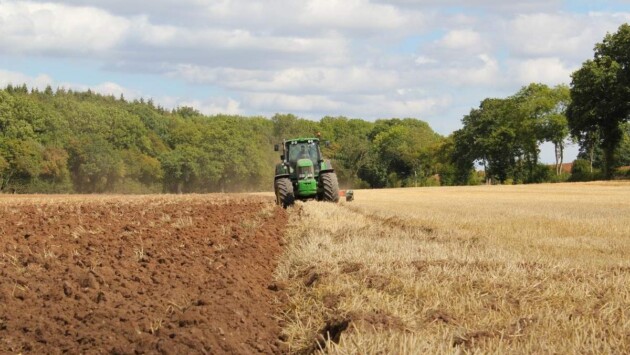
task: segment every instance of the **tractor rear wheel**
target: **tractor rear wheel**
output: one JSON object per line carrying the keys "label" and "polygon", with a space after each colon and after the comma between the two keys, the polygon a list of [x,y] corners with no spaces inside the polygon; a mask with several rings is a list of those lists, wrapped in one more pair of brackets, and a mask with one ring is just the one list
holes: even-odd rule
{"label": "tractor rear wheel", "polygon": [[320,181],[322,185],[323,191],[320,197],[320,200],[325,201],[331,202],[335,202],[335,203],[339,201],[339,192],[338,181],[335,172],[330,172],[321,174]]}
{"label": "tractor rear wheel", "polygon": [[274,184],[275,186],[276,199],[276,203],[284,208],[286,208],[294,204],[295,197],[294,195],[293,186],[290,179],[286,178],[281,178],[276,180]]}

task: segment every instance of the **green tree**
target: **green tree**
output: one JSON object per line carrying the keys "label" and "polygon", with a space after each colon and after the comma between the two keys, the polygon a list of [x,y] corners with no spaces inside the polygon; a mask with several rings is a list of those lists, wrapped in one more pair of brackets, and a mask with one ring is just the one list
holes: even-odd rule
{"label": "green tree", "polygon": [[[371,167],[374,173],[384,170],[384,174],[387,178],[389,186],[394,187],[402,185],[411,186],[422,185],[428,177],[436,173],[432,167],[427,156],[429,148],[441,138],[434,132],[426,122],[414,119],[392,119],[390,120],[378,120],[370,134],[372,146],[372,153],[376,161],[372,162]],[[380,173],[371,177],[384,176]]]}
{"label": "green tree", "polygon": [[112,144],[102,137],[94,136],[82,136],[72,140],[68,148],[69,152],[69,156],[68,163],[75,189],[80,192],[89,193],[100,193],[112,190],[116,183],[124,177],[124,164],[119,152],[115,148]]}
{"label": "green tree", "polygon": [[43,155],[43,147],[36,141],[32,139],[8,139],[1,142],[0,151],[5,152],[2,154],[5,158],[7,164],[2,175],[3,180],[1,183],[0,190],[6,189],[13,179],[17,179],[28,182],[30,179],[35,178],[39,175],[42,167]]}
{"label": "green tree", "polygon": [[265,163],[264,147],[259,146],[260,141],[255,138],[258,133],[253,130],[249,120],[241,117],[227,116],[215,116],[210,119],[208,128],[204,132],[205,137],[203,146],[205,151],[209,153],[214,163],[221,167],[218,178],[214,187],[215,191],[244,190],[249,189],[253,186],[258,186],[260,180],[266,175],[271,182],[271,176],[263,173],[265,168],[271,170]]}
{"label": "green tree", "polygon": [[269,188],[274,174],[273,165],[279,157],[271,148],[283,139],[316,135],[320,131],[323,139],[331,141],[331,146],[322,146],[325,156],[332,159],[341,183],[349,187],[377,187],[427,184],[432,174],[440,173],[449,181],[451,165],[444,164],[444,154],[450,154],[451,149],[438,144],[443,139],[424,122],[414,119],[393,119],[374,122],[342,117],[325,117],[319,122],[300,118],[290,114],[278,114],[271,118],[216,115],[207,117],[189,106],[168,111],[142,99],[130,102],[121,97],[62,89],[40,91],[21,85],[0,90],[0,188],[10,187],[21,192],[77,192],[88,193],[111,192],[152,192],[162,186],[165,192],[189,192],[236,191]]}
{"label": "green tree", "polygon": [[[622,138],[615,152],[615,161],[617,166],[626,166],[630,165],[630,121],[621,125],[622,134]],[[590,165],[590,172],[593,173],[595,169],[603,169],[605,161],[603,151],[600,147],[587,146],[579,151],[578,158],[589,161]]]}
{"label": "green tree", "polygon": [[518,101],[521,126],[519,130],[519,138],[523,141],[522,145],[526,154],[526,163],[529,175],[527,180],[534,183],[533,172],[538,164],[539,150],[540,144],[546,141],[553,143],[555,148],[555,172],[559,175],[564,155],[565,142],[568,136],[568,123],[566,117],[566,110],[570,102],[569,87],[562,85],[551,88],[543,84],[531,84],[521,89],[513,98]]}
{"label": "green tree", "polygon": [[444,145],[445,153],[448,160],[453,165],[453,185],[471,185],[473,174],[475,170],[475,161],[479,161],[480,149],[474,136],[471,127],[463,126],[465,127],[454,132],[450,137],[453,143]]}
{"label": "green tree", "polygon": [[276,114],[270,119],[273,123],[273,130],[274,136],[277,141],[281,141],[284,139],[288,139],[300,137],[310,137],[315,136],[318,131],[317,123],[312,121],[301,119],[292,114]]}
{"label": "green tree", "polygon": [[[607,34],[601,43],[596,44],[594,59],[586,61],[579,70],[573,73],[571,87],[571,103],[568,110],[568,120],[571,133],[584,149],[586,145],[594,143],[602,148],[604,155],[604,175],[607,179],[612,177],[616,163],[615,158],[615,152],[621,141],[623,136],[621,125],[630,119],[630,25],[624,23],[615,34]],[[593,151],[592,146],[588,150]]]}
{"label": "green tree", "polygon": [[162,168],[159,160],[156,158],[143,153],[137,149],[131,149],[129,150],[125,150],[121,152],[121,156],[124,163],[125,178],[129,178],[135,181],[137,181],[147,186],[161,184],[163,176]]}
{"label": "green tree", "polygon": [[616,155],[617,163],[622,166],[630,166],[630,123],[626,123],[622,125],[623,137],[617,150]]}
{"label": "green tree", "polygon": [[[511,98],[506,99],[487,99],[483,101],[478,109],[474,109],[462,120],[464,127],[454,133],[455,143],[455,152],[459,154],[453,159],[459,167],[460,174],[464,174],[465,169],[477,162],[482,165],[488,179],[504,183],[510,178],[517,181],[523,178],[518,173],[522,171],[518,158],[523,156],[522,142],[519,137],[519,127],[521,123],[518,119],[518,111],[517,102]],[[461,175],[459,181],[465,176]]]}
{"label": "green tree", "polygon": [[5,186],[5,182],[6,176],[9,172],[9,167],[10,167],[9,163],[3,155],[0,155],[0,191],[3,191]]}
{"label": "green tree", "polygon": [[63,182],[69,178],[68,161],[69,156],[65,149],[57,147],[48,146],[43,149],[43,158],[42,167],[40,173],[40,177],[46,178],[54,182]]}
{"label": "green tree", "polygon": [[572,165],[571,175],[569,180],[574,182],[583,181],[590,181],[597,177],[593,171],[589,161],[584,159],[575,159]]}
{"label": "green tree", "polygon": [[208,156],[203,150],[198,147],[187,145],[179,145],[174,149],[161,155],[160,160],[164,173],[164,183],[167,191],[181,193],[195,191],[195,187],[201,184],[211,184],[216,185],[222,168],[216,163],[209,161]]}
{"label": "green tree", "polygon": [[358,119],[349,119],[345,117],[332,117],[328,116],[321,119],[319,123],[319,129],[322,139],[332,142],[329,147],[322,146],[322,150],[325,156],[333,160],[333,165],[337,173],[340,185],[354,188],[365,187],[369,185],[359,177],[359,171],[368,164],[370,151],[370,146],[369,135],[374,125],[373,123]]}

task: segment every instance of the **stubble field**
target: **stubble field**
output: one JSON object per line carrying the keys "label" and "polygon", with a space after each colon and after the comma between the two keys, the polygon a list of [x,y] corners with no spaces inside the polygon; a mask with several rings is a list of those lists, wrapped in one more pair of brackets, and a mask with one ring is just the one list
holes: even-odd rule
{"label": "stubble field", "polygon": [[337,206],[306,202],[291,217],[287,250],[276,273],[277,279],[286,281],[289,300],[285,310],[284,336],[294,352],[322,350],[338,353],[629,353],[630,348],[630,186],[627,182],[517,186],[494,186],[355,191],[356,201]]}

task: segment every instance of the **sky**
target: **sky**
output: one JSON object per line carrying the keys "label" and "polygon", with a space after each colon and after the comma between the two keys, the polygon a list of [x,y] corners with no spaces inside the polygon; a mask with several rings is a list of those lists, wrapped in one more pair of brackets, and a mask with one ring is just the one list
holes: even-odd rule
{"label": "sky", "polygon": [[[0,86],[25,83],[32,87],[44,88],[48,85],[124,96],[129,99],[150,98],[163,107],[191,106],[206,114],[218,113],[271,116],[276,113],[289,113],[315,120],[327,115],[367,119],[412,117],[427,121],[438,133],[446,135],[461,127],[461,118],[487,97],[507,97],[529,83],[538,82],[550,85],[569,84],[571,73],[593,55],[593,45],[630,19],[630,0],[576,1],[544,0],[519,1],[491,0],[248,0],[154,0],[28,1],[0,0]],[[553,162],[552,150],[548,145],[543,148],[542,160]],[[575,155],[576,146],[568,149],[568,159]]]}

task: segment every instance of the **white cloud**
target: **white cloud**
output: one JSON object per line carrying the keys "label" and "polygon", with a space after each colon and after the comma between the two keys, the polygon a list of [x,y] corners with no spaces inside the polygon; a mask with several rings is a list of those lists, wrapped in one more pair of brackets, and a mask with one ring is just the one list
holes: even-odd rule
{"label": "white cloud", "polygon": [[289,68],[277,71],[267,70],[254,70],[231,68],[209,68],[187,65],[177,67],[171,75],[185,78],[191,82],[221,85],[234,90],[246,91],[296,93],[360,93],[379,92],[396,88],[401,81],[400,73],[394,70],[373,68],[368,66],[338,67],[321,67]]}
{"label": "white cloud", "polygon": [[0,3],[0,52],[11,53],[36,53],[71,54],[95,52],[103,52],[113,48],[123,39],[129,27],[129,20],[114,16],[102,10],[86,7],[74,7],[49,3],[39,4],[26,1],[22,2],[4,1]]}
{"label": "white cloud", "polygon": [[[452,103],[452,99],[448,96],[422,97],[397,97],[389,95],[352,95],[351,97],[341,98],[323,95],[303,95],[256,93],[246,94],[244,102],[249,108],[268,113],[281,112],[290,112],[313,118],[317,118],[327,115],[343,115],[351,117],[360,117],[368,119],[395,117],[422,117],[441,112]],[[281,106],[284,110],[276,110]]]}
{"label": "white cloud", "polygon": [[[242,0],[152,0],[149,7],[146,2],[129,0],[63,0],[55,2],[65,4],[97,7],[110,13],[128,17],[143,16],[155,23],[175,25],[185,24],[185,27],[201,28],[211,26],[229,29],[247,28],[269,33],[321,33],[331,31],[341,32],[345,31],[371,33],[384,30],[397,30],[413,21],[413,25],[417,26],[423,17],[421,12],[402,9],[394,4],[381,3],[371,0],[308,0],[304,1],[282,0],[266,0],[262,1]],[[50,0],[33,0],[45,3]]]}
{"label": "white cloud", "polygon": [[433,68],[425,73],[426,77],[430,78],[431,82],[440,83],[448,83],[449,86],[467,86],[476,87],[479,89],[490,86],[499,86],[503,84],[504,78],[498,60],[486,53],[469,57],[465,56],[463,60],[447,62],[442,66]]}
{"label": "white cloud", "polygon": [[0,87],[4,88],[9,85],[20,86],[26,84],[29,88],[33,88],[44,89],[48,85],[52,85],[53,79],[48,75],[44,74],[40,74],[34,77],[18,72],[2,70],[0,68]]}
{"label": "white cloud", "polygon": [[462,75],[463,82],[466,82],[476,84],[486,84],[490,83],[496,85],[500,72],[498,60],[486,54],[482,54],[477,57],[482,61],[483,65],[475,70],[472,70],[466,73],[467,75]]}
{"label": "white cloud", "polygon": [[561,83],[569,84],[571,73],[577,69],[577,67],[567,67],[560,58],[539,58],[526,60],[515,63],[513,70],[519,81],[524,84],[533,82],[544,83],[550,85],[555,85]]}
{"label": "white cloud", "polygon": [[55,86],[64,87],[62,88],[71,89],[77,91],[87,91],[88,89],[96,93],[104,95],[111,95],[115,97],[119,97],[122,95],[129,100],[139,99],[143,96],[140,91],[125,87],[119,84],[112,82],[104,82],[99,84],[93,85],[88,85],[79,83],[61,82],[63,83],[55,84]]}
{"label": "white cloud", "polygon": [[381,102],[377,101],[378,105],[383,108],[379,109],[374,104],[371,108],[380,112],[380,117],[414,117],[427,119],[425,118],[439,112],[452,103],[452,99],[447,96],[438,97],[418,98],[406,100],[396,101],[385,98]]}
{"label": "white cloud", "polygon": [[415,63],[419,65],[432,64],[434,64],[438,62],[438,61],[432,58],[425,56],[420,56],[416,58]]}
{"label": "white cloud", "polygon": [[367,30],[371,32],[378,31],[385,29],[395,29],[405,25],[408,19],[398,8],[390,5],[380,4],[376,4],[366,0],[309,0],[303,12],[300,12],[299,18],[299,22],[308,26],[319,26],[327,28]]}
{"label": "white cloud", "polygon": [[[347,41],[341,35],[331,32],[314,35],[303,35],[298,33],[276,34],[273,28],[232,28],[211,22],[200,27],[183,24],[168,24],[152,22],[147,15],[122,17],[94,7],[81,7],[50,3],[38,3],[27,1],[2,1],[0,5],[0,53],[19,54],[51,54],[59,56],[72,56],[87,55],[112,63],[144,62],[144,67],[155,68],[160,67],[156,63],[200,62],[206,60],[215,61],[249,63],[257,62],[267,65],[295,60],[309,61],[332,65],[347,61]],[[295,29],[303,26],[295,16],[289,16]],[[234,21],[241,24],[243,19],[233,12]],[[321,24],[313,23],[313,27],[324,28]],[[365,23],[366,28],[372,24]]]}
{"label": "white cloud", "polygon": [[454,30],[447,33],[437,44],[449,49],[458,50],[467,50],[471,49],[473,50],[478,49],[484,46],[484,43],[481,36],[478,32],[468,29],[464,30]]}
{"label": "white cloud", "polygon": [[221,97],[219,98],[214,97],[203,100],[192,100],[178,99],[175,106],[187,106],[192,107],[207,115],[224,114],[233,115],[237,115],[242,113],[240,106],[241,106],[240,102],[230,98]]}
{"label": "white cloud", "polygon": [[612,14],[600,14],[596,13],[582,14],[554,13],[543,13],[519,15],[513,20],[509,22],[503,39],[509,48],[517,55],[529,58],[559,56],[581,61],[592,56],[592,51],[594,44],[601,41],[606,32],[615,32],[620,24],[630,20],[630,12],[625,14],[620,13]]}
{"label": "white cloud", "polygon": [[562,0],[539,0],[517,1],[493,0],[379,0],[376,2],[401,5],[410,8],[418,8],[422,9],[455,6],[467,9],[473,9],[477,10],[482,9],[488,12],[504,14],[537,12],[544,11],[554,11],[559,9],[563,2]]}
{"label": "white cloud", "polygon": [[294,95],[278,93],[253,93],[245,95],[245,102],[250,108],[267,112],[272,112],[276,110],[283,112],[298,112],[302,113],[315,112],[339,112],[341,107],[340,103],[322,95]]}

